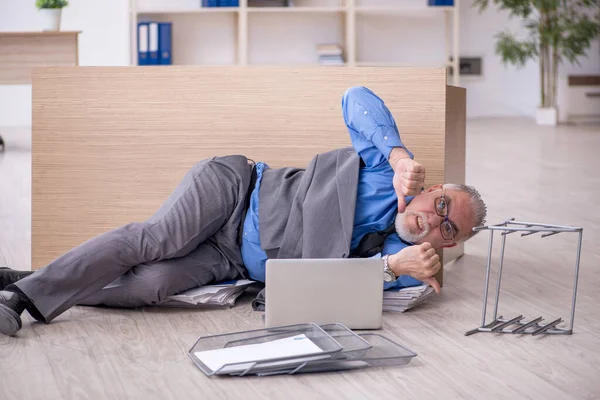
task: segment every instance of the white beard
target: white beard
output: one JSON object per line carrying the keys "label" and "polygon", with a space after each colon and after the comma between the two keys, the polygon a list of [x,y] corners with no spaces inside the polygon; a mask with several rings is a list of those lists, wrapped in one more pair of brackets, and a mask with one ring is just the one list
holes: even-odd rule
{"label": "white beard", "polygon": [[[427,216],[421,212],[413,211],[406,211],[403,213],[398,213],[396,217],[395,224],[396,231],[399,237],[403,240],[411,243],[415,243],[424,237],[428,234],[430,230],[430,226],[427,220]],[[415,234],[410,231],[408,227],[407,218],[415,218],[416,216],[420,216],[422,221],[423,231],[418,234]]]}

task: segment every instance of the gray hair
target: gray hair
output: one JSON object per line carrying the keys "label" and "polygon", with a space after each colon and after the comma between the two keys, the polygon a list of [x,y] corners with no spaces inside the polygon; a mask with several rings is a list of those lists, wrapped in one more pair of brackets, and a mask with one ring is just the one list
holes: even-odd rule
{"label": "gray hair", "polygon": [[[475,228],[477,226],[484,225],[487,213],[487,207],[480,194],[474,187],[466,185],[460,184],[444,184],[442,188],[465,192],[469,195],[471,202],[471,206],[473,211]],[[477,232],[470,231],[464,240],[467,240],[474,236]]]}

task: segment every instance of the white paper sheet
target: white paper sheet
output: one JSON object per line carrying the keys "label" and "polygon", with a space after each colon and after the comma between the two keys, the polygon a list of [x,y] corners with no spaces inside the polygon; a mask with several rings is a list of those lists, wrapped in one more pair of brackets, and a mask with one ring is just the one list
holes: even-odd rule
{"label": "white paper sheet", "polygon": [[[195,356],[210,369],[214,371],[218,370],[227,364],[238,363],[247,363],[253,361],[260,361],[284,357],[305,356],[323,352],[316,344],[304,334],[293,336],[264,343],[195,352]],[[229,367],[220,371],[230,373],[236,371],[243,371],[251,365],[246,364],[241,366]]]}

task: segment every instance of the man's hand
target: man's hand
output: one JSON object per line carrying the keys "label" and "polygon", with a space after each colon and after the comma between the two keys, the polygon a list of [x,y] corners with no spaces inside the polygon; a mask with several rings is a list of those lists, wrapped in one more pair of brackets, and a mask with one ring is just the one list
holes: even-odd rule
{"label": "man's hand", "polygon": [[407,247],[395,254],[389,256],[388,260],[390,269],[398,276],[403,275],[408,275],[433,287],[438,294],[440,291],[440,286],[433,276],[438,272],[441,267],[439,257],[430,243],[427,242],[420,245],[416,245]]}
{"label": "man's hand", "polygon": [[410,158],[403,148],[395,148],[390,155],[389,161],[394,171],[393,185],[398,198],[398,212],[405,212],[406,205],[405,196],[415,196],[419,194],[424,186],[425,178],[425,167]]}

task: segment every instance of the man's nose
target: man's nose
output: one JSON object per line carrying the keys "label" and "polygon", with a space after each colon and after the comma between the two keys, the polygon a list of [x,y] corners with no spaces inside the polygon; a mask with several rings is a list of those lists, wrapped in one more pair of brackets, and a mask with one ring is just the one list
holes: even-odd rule
{"label": "man's nose", "polygon": [[434,213],[429,213],[428,217],[428,221],[431,227],[435,228],[439,227],[444,220],[444,218],[436,214],[438,213],[432,212]]}

